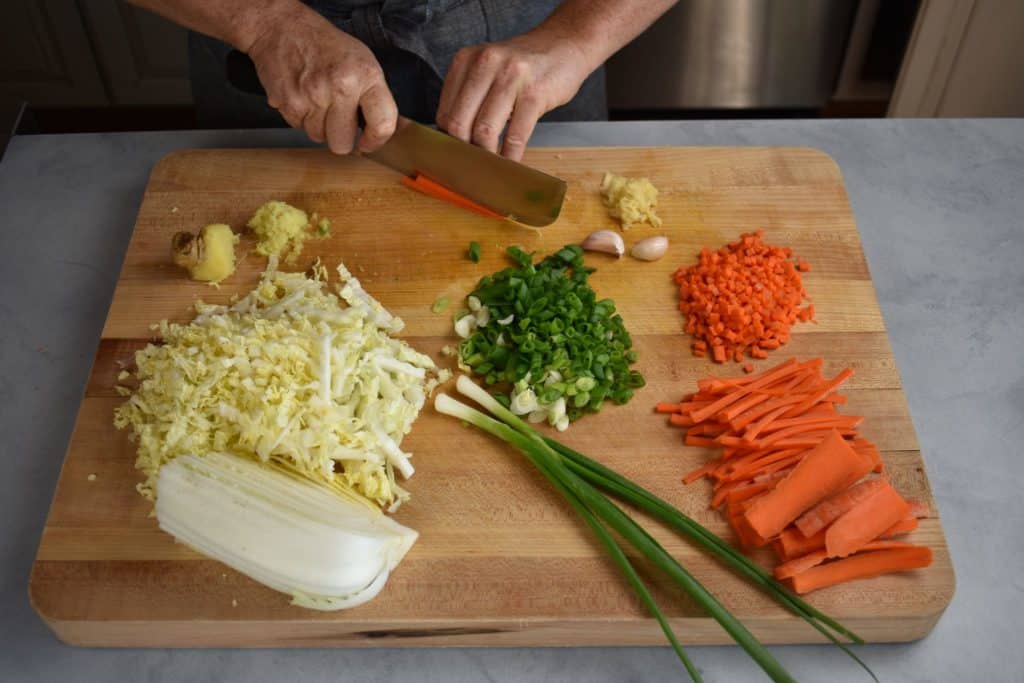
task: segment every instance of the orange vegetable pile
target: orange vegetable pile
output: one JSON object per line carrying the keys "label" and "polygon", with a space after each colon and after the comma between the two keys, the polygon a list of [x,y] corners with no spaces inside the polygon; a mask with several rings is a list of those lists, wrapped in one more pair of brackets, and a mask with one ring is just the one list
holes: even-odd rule
{"label": "orange vegetable pile", "polygon": [[807,297],[800,274],[811,269],[803,260],[793,264],[791,249],[769,245],[762,240],[763,230],[752,233],[743,234],[739,240],[714,251],[703,248],[696,265],[680,268],[672,275],[679,288],[679,309],[687,316],[686,331],[696,338],[691,347],[695,355],[704,356],[709,352],[715,362],[721,363],[731,359],[739,362],[747,355],[754,358],[766,358],[768,351],[788,342],[792,323],[814,319],[814,304],[801,307]]}
{"label": "orange vegetable pile", "polygon": [[847,399],[836,391],[854,374],[847,368],[830,380],[821,375],[822,358],[801,362],[792,358],[763,372],[735,378],[714,378],[698,381],[698,392],[684,397],[679,403],[658,403],[657,412],[669,414],[670,425],[686,428],[685,444],[720,449],[716,458],[684,477],[685,484],[708,476],[713,482],[712,508],[723,510],[743,547],[752,548],[771,544],[781,563],[774,570],[777,579],[787,581],[799,594],[848,580],[927,566],[933,561],[930,548],[888,539],[917,529],[918,517],[927,516],[927,506],[906,500],[888,483],[879,450],[856,432],[863,418],[838,414],[835,407]]}

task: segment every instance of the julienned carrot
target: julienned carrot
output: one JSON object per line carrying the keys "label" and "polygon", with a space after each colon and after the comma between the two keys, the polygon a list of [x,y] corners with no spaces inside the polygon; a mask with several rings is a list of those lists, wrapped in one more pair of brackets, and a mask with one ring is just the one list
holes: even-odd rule
{"label": "julienned carrot", "polygon": [[826,498],[850,486],[866,474],[873,464],[855,451],[837,432],[833,431],[805,456],[788,477],[782,481],[745,514],[746,521],[760,538],[773,538],[801,514]]}
{"label": "julienned carrot", "polygon": [[[685,443],[719,449],[718,457],[686,475],[685,482],[708,476],[713,482],[712,508],[723,510],[743,547],[760,547],[771,541],[784,565],[778,574],[808,590],[819,575],[832,582],[832,574],[817,575],[818,569],[833,572],[864,571],[862,559],[853,565],[840,564],[847,560],[897,550],[915,550],[916,546],[884,540],[916,529],[917,520],[913,513],[928,514],[927,505],[903,502],[882,479],[866,481],[849,491],[868,471],[883,472],[881,453],[872,443],[856,435],[863,418],[837,414],[836,407],[847,399],[836,391],[853,373],[847,368],[828,380],[821,375],[821,358],[799,363],[789,360],[761,372],[733,378],[711,378],[698,381],[698,391],[674,403],[660,404],[657,411],[669,414],[670,424],[687,428]],[[824,443],[842,453],[839,465],[821,466],[821,450]],[[786,525],[802,516],[799,527]],[[876,503],[864,508],[865,501],[874,499]],[[885,488],[892,492],[878,497]]]}
{"label": "julienned carrot", "polygon": [[830,557],[844,557],[857,551],[898,522],[910,515],[911,509],[909,504],[885,481],[873,492],[833,522],[826,530],[826,549]]}
{"label": "julienned carrot", "polygon": [[806,537],[812,536],[830,524],[861,501],[873,494],[885,481],[881,479],[869,479],[861,482],[826,499],[800,516],[794,523],[795,527]]}
{"label": "julienned carrot", "polygon": [[[835,414],[827,415],[811,414],[809,411],[800,417],[780,419],[774,421],[763,430],[766,435],[785,429],[803,426],[814,426],[828,428],[832,427],[853,429],[859,426],[863,421],[863,417],[850,415],[839,415]],[[745,433],[745,438],[753,438]]]}
{"label": "julienned carrot", "polygon": [[794,576],[789,580],[794,591],[801,594],[820,588],[855,579],[872,577],[892,572],[922,568],[930,565],[932,561],[932,550],[924,546],[905,547],[859,553],[849,557],[814,567]]}
{"label": "julienned carrot", "polygon": [[467,198],[451,190],[421,174],[417,174],[413,177],[403,176],[401,182],[406,186],[432,197],[448,202],[486,217],[492,218],[503,219],[502,215]]}
{"label": "julienned carrot", "polygon": [[701,478],[707,474],[707,472],[714,468],[714,463],[709,463],[691,472],[683,477],[683,483],[688,484]]}
{"label": "julienned carrot", "polygon": [[691,416],[696,421],[700,422],[714,415],[719,411],[745,396],[753,389],[769,384],[773,381],[796,371],[798,364],[795,359],[789,359],[764,375],[756,381],[748,385],[740,387],[724,396],[710,405],[693,412]]}
{"label": "julienned carrot", "polygon": [[854,374],[852,368],[845,368],[835,377],[802,402],[783,414],[784,417],[797,416],[801,414],[814,405],[825,398],[849,379]]}

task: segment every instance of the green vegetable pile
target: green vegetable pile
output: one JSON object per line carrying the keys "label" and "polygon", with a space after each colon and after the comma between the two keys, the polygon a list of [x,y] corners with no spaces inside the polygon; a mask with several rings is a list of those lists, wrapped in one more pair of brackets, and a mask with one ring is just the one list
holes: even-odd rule
{"label": "green vegetable pile", "polygon": [[630,336],[611,298],[598,300],[587,279],[594,269],[584,265],[582,248],[570,244],[535,264],[532,255],[512,245],[505,253],[518,265],[482,278],[467,300],[469,310],[456,315],[456,331],[464,338],[459,347],[459,359],[488,385],[511,383],[512,393],[495,397],[518,415],[529,415],[530,422],[546,421],[560,429],[589,412],[598,412],[607,399],[624,405],[645,382],[642,375],[628,366],[637,360]]}

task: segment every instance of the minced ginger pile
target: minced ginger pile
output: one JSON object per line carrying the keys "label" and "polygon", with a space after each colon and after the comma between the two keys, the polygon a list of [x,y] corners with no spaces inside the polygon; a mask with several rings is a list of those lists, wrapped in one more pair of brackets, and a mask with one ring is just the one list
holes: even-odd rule
{"label": "minced ginger pile", "polygon": [[163,342],[137,351],[135,373],[122,372],[119,380],[135,379],[136,388],[117,387],[128,400],[115,411],[115,426],[131,429],[138,444],[136,467],[147,475],[138,491],[152,499],[159,466],[180,455],[226,451],[286,467],[311,479],[355,492],[383,506],[394,507],[408,496],[396,482],[395,469],[406,478],[413,473],[408,454],[399,447],[430,392],[448,371],[437,372],[432,360],[389,334],[399,331],[403,325],[367,293],[343,265],[337,266],[341,281],[336,294],[326,291],[327,271],[321,264],[314,267],[314,275],[277,272],[274,258],[256,289],[230,306],[196,304],[197,317],[189,324],[156,324]]}
{"label": "minced ginger pile", "polygon": [[658,190],[646,177],[632,178],[605,173],[602,179],[600,190],[603,203],[611,216],[618,219],[623,230],[628,230],[633,224],[646,222],[655,227],[660,227],[662,222],[655,212],[658,199]]}

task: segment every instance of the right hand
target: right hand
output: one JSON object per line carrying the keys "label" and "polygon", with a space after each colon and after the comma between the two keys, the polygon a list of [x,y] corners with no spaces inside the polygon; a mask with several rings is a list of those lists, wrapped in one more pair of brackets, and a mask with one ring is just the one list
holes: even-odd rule
{"label": "right hand", "polygon": [[279,111],[290,126],[305,131],[312,140],[319,143],[326,141],[335,154],[349,154],[355,147],[358,130],[357,111],[362,110],[366,125],[358,141],[359,152],[370,152],[384,144],[395,131],[398,111],[379,64],[367,46],[357,39],[341,31],[314,11],[303,7],[283,20],[275,19],[252,43],[248,50],[267,95],[268,104]]}

